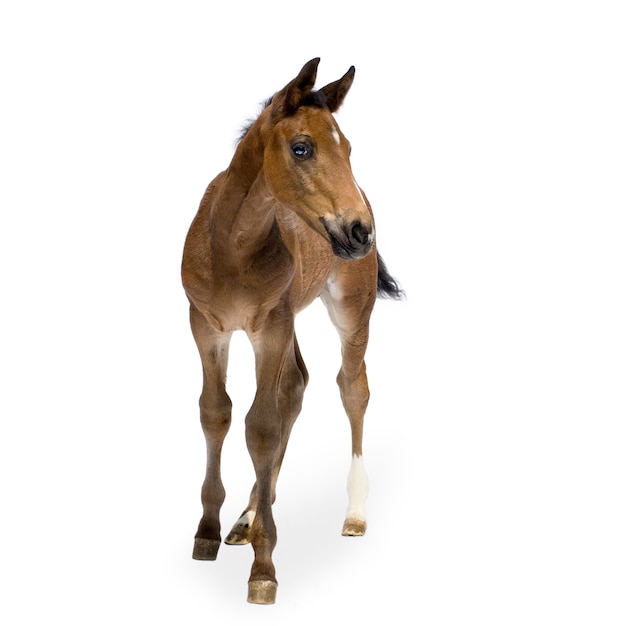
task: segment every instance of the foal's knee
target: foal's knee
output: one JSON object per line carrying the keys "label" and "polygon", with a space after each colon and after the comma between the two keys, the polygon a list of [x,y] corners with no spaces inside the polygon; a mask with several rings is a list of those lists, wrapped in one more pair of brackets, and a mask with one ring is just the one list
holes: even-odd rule
{"label": "foal's knee", "polygon": [[200,399],[200,418],[202,427],[205,434],[210,435],[225,436],[230,426],[231,421],[232,403],[228,395],[224,394],[218,398],[203,393]]}
{"label": "foal's knee", "polygon": [[292,367],[289,372],[284,374],[278,392],[278,403],[281,414],[288,416],[297,417],[301,411],[304,393],[308,380],[308,374],[305,368],[303,372],[300,367]]}
{"label": "foal's knee", "polygon": [[342,400],[345,406],[346,403],[363,411],[365,411],[368,404],[370,395],[365,366],[364,363],[357,376],[353,377],[349,377],[342,368],[339,372],[336,380],[339,387]]}

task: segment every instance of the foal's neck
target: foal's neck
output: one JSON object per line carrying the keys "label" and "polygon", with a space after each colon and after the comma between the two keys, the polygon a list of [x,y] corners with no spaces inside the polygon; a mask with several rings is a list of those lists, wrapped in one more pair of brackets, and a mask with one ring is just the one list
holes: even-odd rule
{"label": "foal's neck", "polygon": [[254,126],[241,141],[233,157],[215,205],[212,222],[213,240],[214,247],[221,250],[230,257],[243,261],[252,257],[268,245],[268,240],[276,236],[275,219],[276,202],[267,187],[263,170],[263,149],[259,132]]}

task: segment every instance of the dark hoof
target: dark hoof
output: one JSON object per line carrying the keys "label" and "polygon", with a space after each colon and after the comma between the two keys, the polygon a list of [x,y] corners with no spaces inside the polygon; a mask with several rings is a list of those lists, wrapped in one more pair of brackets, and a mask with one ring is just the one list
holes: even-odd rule
{"label": "dark hoof", "polygon": [[205,560],[212,561],[216,559],[220,544],[219,540],[199,538],[195,538],[194,543],[194,547],[192,557],[197,560]]}

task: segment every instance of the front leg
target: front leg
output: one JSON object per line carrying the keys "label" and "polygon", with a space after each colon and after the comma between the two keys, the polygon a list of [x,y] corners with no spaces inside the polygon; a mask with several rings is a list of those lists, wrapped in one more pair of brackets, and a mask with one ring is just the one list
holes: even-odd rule
{"label": "front leg", "polygon": [[194,541],[193,558],[200,560],[216,560],[221,539],[219,515],[225,496],[225,492],[221,477],[221,453],[224,440],[230,426],[232,403],[225,390],[226,371],[231,333],[218,333],[208,323],[202,313],[192,306],[190,314],[192,331],[200,353],[203,371],[203,386],[200,401],[200,411],[201,423],[206,442],[207,464],[201,495],[203,512]]}
{"label": "front leg", "polygon": [[[352,460],[348,478],[348,505],[342,533],[345,536],[364,536],[367,526],[365,505],[369,489],[368,477],[364,466],[362,445],[364,416],[369,398],[369,392],[365,367],[362,357],[363,349],[351,349],[343,346],[344,362],[337,378],[342,400],[351,425],[352,441]],[[350,370],[346,363],[346,356],[351,354],[355,357],[360,354],[361,365],[356,376],[350,376]]]}
{"label": "front leg", "polygon": [[[276,544],[277,534],[272,512],[277,477],[293,421],[299,410],[304,389],[303,377],[298,368],[294,369],[294,348],[293,317],[289,318],[284,314],[278,316],[275,311],[268,319],[264,329],[251,337],[255,353],[257,381],[257,390],[253,404],[246,418],[246,441],[255,471],[256,481],[251,500],[255,502],[254,518],[247,534],[253,547],[255,556],[249,581],[248,602],[260,604],[270,604],[275,602],[277,584],[272,556]],[[286,412],[285,398],[295,396],[299,399],[293,404],[297,410]]]}
{"label": "front leg", "polygon": [[[352,440],[352,460],[348,478],[348,506],[342,533],[346,536],[362,536],[367,528],[365,504],[369,489],[367,476],[363,460],[363,425],[365,412],[369,401],[369,389],[364,359],[369,337],[369,321],[376,297],[376,272],[375,257],[371,255],[359,261],[344,265],[340,268],[335,276],[330,279],[322,293],[321,298],[329,312],[330,317],[340,336],[342,352],[342,364],[337,379],[343,405],[350,423]],[[350,273],[357,268],[355,274]],[[354,280],[354,275],[360,279]]]}
{"label": "front leg", "polygon": [[[281,432],[280,453],[274,469],[272,484],[272,504],[276,498],[276,485],[292,427],[301,410],[304,392],[309,379],[308,373],[300,352],[297,340],[294,333],[293,343],[290,347],[284,364],[279,383],[279,392],[277,400],[281,426]],[[241,545],[249,543],[252,525],[256,516],[257,504],[257,488],[256,482],[252,489],[248,505],[242,514],[234,524],[230,532],[225,539],[225,543],[231,545]]]}

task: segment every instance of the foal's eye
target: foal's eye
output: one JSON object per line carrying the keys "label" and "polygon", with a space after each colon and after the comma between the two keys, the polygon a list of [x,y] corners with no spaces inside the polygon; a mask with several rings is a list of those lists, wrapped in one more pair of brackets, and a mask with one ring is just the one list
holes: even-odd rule
{"label": "foal's eye", "polygon": [[310,147],[304,143],[300,142],[295,144],[291,147],[294,156],[300,160],[304,160],[308,158],[312,155],[312,151]]}

